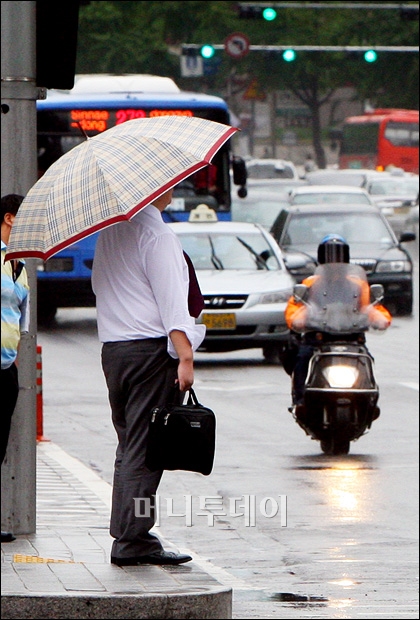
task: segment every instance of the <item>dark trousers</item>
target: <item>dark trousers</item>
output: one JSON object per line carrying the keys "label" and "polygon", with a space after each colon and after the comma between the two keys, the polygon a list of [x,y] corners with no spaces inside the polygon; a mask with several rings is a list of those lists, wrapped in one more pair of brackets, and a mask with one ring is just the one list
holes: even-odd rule
{"label": "dark trousers", "polygon": [[297,353],[295,367],[293,372],[292,391],[292,396],[293,404],[303,404],[304,398],[304,388],[309,366],[309,363],[313,353],[314,347],[308,344],[301,344]]}
{"label": "dark trousers", "polygon": [[13,363],[8,369],[1,369],[1,395],[2,401],[1,424],[1,432],[0,436],[1,446],[1,463],[3,463],[6,453],[10,432],[12,415],[15,409],[19,392],[18,373],[17,366]]}
{"label": "dark trousers", "polygon": [[[110,533],[114,540],[111,553],[113,557],[124,558],[145,555],[161,550],[162,546],[158,538],[149,531],[155,523],[154,500],[163,471],[150,471],[145,464],[149,421],[151,409],[156,406],[163,406],[172,397],[177,373],[178,361],[171,358],[167,352],[167,338],[151,338],[142,340],[105,343],[102,349],[102,365],[107,385],[112,413],[112,419],[118,438],[114,473]],[[143,498],[142,506],[146,506],[149,500],[152,507],[150,515],[142,508],[140,517],[135,514],[135,498]]]}

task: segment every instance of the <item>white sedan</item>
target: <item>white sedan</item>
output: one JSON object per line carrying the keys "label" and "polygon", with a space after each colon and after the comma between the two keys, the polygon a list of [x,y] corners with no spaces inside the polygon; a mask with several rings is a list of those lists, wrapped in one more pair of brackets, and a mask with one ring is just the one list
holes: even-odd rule
{"label": "white sedan", "polygon": [[266,361],[279,362],[289,343],[289,331],[286,325],[284,315],[286,304],[292,292],[295,281],[285,266],[280,248],[269,233],[257,224],[239,222],[199,221],[168,223],[180,238],[184,250],[192,260],[205,301],[205,308],[196,321],[206,325],[207,333],[200,351],[228,351],[261,347]]}
{"label": "white sedan", "polygon": [[297,187],[292,190],[289,195],[289,204],[294,205],[299,205],[310,204],[314,205],[319,204],[341,205],[346,204],[362,204],[375,206],[373,199],[365,189],[359,187],[340,185],[304,185],[306,186]]}

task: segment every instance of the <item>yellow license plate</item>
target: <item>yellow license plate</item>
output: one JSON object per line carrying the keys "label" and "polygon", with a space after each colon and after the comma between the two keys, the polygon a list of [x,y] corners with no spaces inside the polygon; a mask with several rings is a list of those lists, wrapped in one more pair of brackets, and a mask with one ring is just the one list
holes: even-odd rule
{"label": "yellow license plate", "polygon": [[204,313],[202,316],[202,323],[206,325],[207,329],[222,330],[232,330],[236,329],[236,315],[233,313]]}

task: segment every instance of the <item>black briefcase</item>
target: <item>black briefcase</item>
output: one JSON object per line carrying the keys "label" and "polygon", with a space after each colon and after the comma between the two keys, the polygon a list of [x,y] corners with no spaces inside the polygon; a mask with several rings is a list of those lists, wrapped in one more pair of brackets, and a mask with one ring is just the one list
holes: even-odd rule
{"label": "black briefcase", "polygon": [[191,387],[186,404],[175,404],[152,408],[150,416],[148,443],[146,458],[146,466],[151,470],[184,470],[198,472],[204,475],[209,475],[213,467],[215,448],[216,421],[214,412],[198,402],[194,391]]}

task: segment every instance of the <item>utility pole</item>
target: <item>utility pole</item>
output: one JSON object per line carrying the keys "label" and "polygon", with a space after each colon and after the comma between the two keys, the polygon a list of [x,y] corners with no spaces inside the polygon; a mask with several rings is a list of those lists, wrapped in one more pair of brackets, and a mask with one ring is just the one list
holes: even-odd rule
{"label": "utility pole", "polygon": [[[36,1],[1,1],[1,79],[2,83],[1,120],[1,147],[2,151],[1,174],[1,195],[16,193],[25,196],[37,179],[36,152],[36,101],[38,94],[36,83]],[[34,259],[28,259],[26,263],[31,291],[31,319],[30,332],[22,337],[18,358],[20,392],[12,421],[12,425],[6,458],[2,466],[1,487],[1,529],[19,534],[33,533],[36,529],[36,271]]]}

